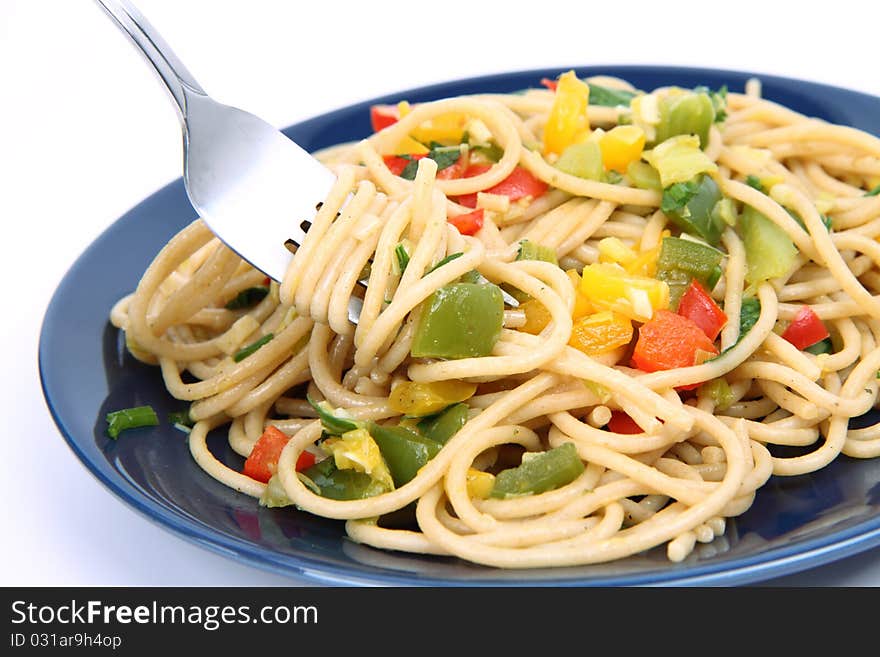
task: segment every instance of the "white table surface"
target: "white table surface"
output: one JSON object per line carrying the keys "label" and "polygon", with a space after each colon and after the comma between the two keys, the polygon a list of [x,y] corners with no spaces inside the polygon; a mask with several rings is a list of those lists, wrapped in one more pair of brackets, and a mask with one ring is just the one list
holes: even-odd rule
{"label": "white table surface", "polygon": [[[114,498],[84,469],[64,444],[47,411],[39,385],[36,353],[42,316],[53,290],[76,257],[103,229],[136,203],[181,174],[181,152],[178,122],[166,95],[134,50],[93,2],[4,0],[0,4],[0,215],[5,236],[2,260],[4,373],[0,377],[4,448],[0,464],[5,530],[0,545],[0,585],[300,585],[309,583],[252,568],[194,546],[151,523]],[[445,0],[441,3],[401,2],[224,2],[205,0],[141,0],[139,5],[209,93],[282,126],[358,100],[432,82],[508,70],[611,63],[674,64],[749,70],[826,82],[880,95],[875,36],[880,11],[875,3],[838,0],[821,10],[770,2],[626,2],[627,14],[592,17],[586,7],[613,4],[543,0],[534,4]],[[788,585],[880,585],[880,548],[848,559],[770,582]]]}

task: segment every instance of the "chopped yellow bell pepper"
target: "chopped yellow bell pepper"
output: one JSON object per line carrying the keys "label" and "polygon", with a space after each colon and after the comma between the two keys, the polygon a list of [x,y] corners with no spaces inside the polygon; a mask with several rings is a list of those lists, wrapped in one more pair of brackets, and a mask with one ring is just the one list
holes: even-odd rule
{"label": "chopped yellow bell pepper", "polygon": [[389,396],[389,406],[398,413],[410,416],[424,416],[436,413],[453,404],[469,399],[476,391],[476,384],[453,380],[420,383],[409,381],[401,382],[393,387]]}
{"label": "chopped yellow bell pepper", "polygon": [[322,449],[331,454],[338,469],[352,469],[366,474],[389,491],[394,489],[393,480],[379,448],[367,429],[359,428],[344,433],[341,437],[333,437],[325,439],[321,444]]}
{"label": "chopped yellow bell pepper", "polygon": [[544,147],[544,154],[554,154],[559,155],[570,145],[583,141],[590,134],[590,127],[587,112],[589,101],[589,86],[577,77],[573,71],[568,71],[559,77],[554,100],[544,131],[543,139]]}
{"label": "chopped yellow bell pepper", "polygon": [[535,335],[539,334],[549,323],[552,317],[551,314],[544,304],[535,299],[530,299],[520,304],[519,308],[525,313],[526,322],[519,330]]}
{"label": "chopped yellow bell pepper", "polygon": [[494,486],[495,481],[495,477],[490,473],[478,470],[474,468],[469,468],[466,475],[466,480],[467,492],[470,497],[478,499],[484,499],[488,498]]}
{"label": "chopped yellow bell pepper", "polygon": [[581,290],[581,278],[576,270],[570,269],[565,272],[571,281],[575,291],[575,300],[572,312],[572,318],[576,320],[594,311],[593,307],[588,298]]}
{"label": "chopped yellow bell pepper", "polygon": [[393,155],[420,154],[426,154],[430,152],[430,149],[422,143],[418,141],[410,136],[406,136],[398,142],[393,151]]}
{"label": "chopped yellow bell pepper", "polygon": [[625,174],[630,163],[640,159],[645,145],[646,138],[645,133],[640,127],[632,125],[621,125],[613,128],[608,132],[602,135],[599,141],[604,166],[606,170],[612,170]]}
{"label": "chopped yellow bell pepper", "polygon": [[595,263],[584,267],[581,282],[581,290],[597,308],[614,311],[640,322],[645,322],[651,318],[655,310],[667,308],[669,303],[669,288],[666,283],[643,275],[630,274],[621,266],[611,263]]}
{"label": "chopped yellow bell pepper", "polygon": [[659,247],[642,252],[636,250],[628,246],[615,236],[601,239],[598,246],[599,254],[599,261],[605,263],[615,263],[621,265],[628,273],[651,277],[655,276],[657,260],[659,256]]}
{"label": "chopped yellow bell pepper", "polygon": [[460,143],[469,120],[465,114],[459,113],[446,113],[434,117],[424,122],[417,128],[411,132],[411,136],[420,142],[429,143],[433,141],[445,144],[456,144]]}
{"label": "chopped yellow bell pepper", "polygon": [[624,315],[611,311],[604,311],[582,317],[574,323],[570,339],[569,345],[588,355],[594,355],[606,352],[629,343],[632,339],[633,331],[631,320]]}

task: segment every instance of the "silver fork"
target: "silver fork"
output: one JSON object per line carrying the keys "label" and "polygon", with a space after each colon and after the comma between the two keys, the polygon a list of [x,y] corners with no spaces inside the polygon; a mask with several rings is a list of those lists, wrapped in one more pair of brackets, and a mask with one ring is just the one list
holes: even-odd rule
{"label": "silver fork", "polygon": [[[272,125],[252,114],[220,103],[210,98],[156,30],[129,0],[96,0],[153,67],[168,90],[178,110],[183,133],[185,189],[193,207],[218,238],[249,263],[277,281],[282,280],[293,252],[301,245],[318,206],[336,180],[332,172]],[[358,323],[363,302],[359,296],[351,296],[347,314],[353,323]],[[518,306],[517,300],[505,291],[503,295],[508,306]]]}
{"label": "silver fork", "polygon": [[[135,6],[126,0],[96,0],[153,67],[170,93],[181,119],[183,141],[185,189],[192,205],[211,230],[231,249],[252,265],[277,281],[282,281],[293,251],[302,243],[318,204],[328,193],[336,178],[328,169],[276,128],[253,114],[220,103],[210,98],[160,35]],[[354,296],[349,306],[349,318],[358,322],[362,301]]]}

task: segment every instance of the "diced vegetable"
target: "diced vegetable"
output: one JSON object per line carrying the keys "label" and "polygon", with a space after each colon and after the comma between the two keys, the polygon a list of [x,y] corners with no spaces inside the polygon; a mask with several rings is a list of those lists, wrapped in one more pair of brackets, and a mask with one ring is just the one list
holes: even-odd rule
{"label": "diced vegetable", "polygon": [[437,142],[447,144],[460,144],[469,118],[463,113],[451,112],[435,116],[423,123],[411,132],[411,136],[421,142],[426,143]]}
{"label": "diced vegetable", "polygon": [[415,357],[444,358],[462,358],[486,356],[490,354],[501,333],[503,322],[504,301],[500,288],[492,284],[458,283],[439,288],[426,301],[412,341],[411,354]]}
{"label": "diced vegetable", "polygon": [[618,89],[607,87],[593,83],[589,83],[590,90],[589,103],[591,105],[597,106],[616,107],[621,106],[628,107],[631,101],[638,93],[624,89]]}
{"label": "diced vegetable", "polygon": [[525,313],[526,322],[518,329],[524,332],[534,335],[538,335],[550,323],[552,316],[550,312],[543,303],[535,299],[529,299],[519,304],[519,309]]}
{"label": "diced vegetable", "polygon": [[[244,465],[243,474],[263,483],[268,483],[271,477],[275,474],[280,454],[291,438],[274,426],[270,425],[265,428],[263,433],[255,443]],[[311,467],[315,462],[315,456],[309,452],[303,451],[297,460],[296,467],[298,472]]]}
{"label": "diced vegetable", "polygon": [[750,296],[743,298],[741,302],[740,323],[739,339],[742,339],[754,326],[760,316],[761,307],[759,299]]}
{"label": "diced vegetable", "polygon": [[649,277],[627,273],[623,268],[615,264],[605,263],[594,263],[584,267],[581,277],[581,290],[596,308],[615,311],[631,319],[643,322],[651,318],[656,310],[667,308],[669,301],[669,287],[665,282]]}
{"label": "diced vegetable", "polygon": [[474,235],[483,227],[484,221],[484,210],[481,208],[472,212],[448,217],[448,222],[457,228],[460,234],[470,236]]}
{"label": "diced vegetable", "polygon": [[554,101],[544,129],[543,140],[545,154],[560,154],[571,144],[581,141],[589,134],[590,130],[587,108],[589,103],[590,87],[576,76],[573,71],[568,71],[558,78]]}
{"label": "diced vegetable", "polygon": [[190,415],[189,410],[174,412],[168,414],[168,422],[174,425],[179,425],[189,427],[193,426],[194,422]]}
{"label": "diced vegetable", "polygon": [[307,396],[307,400],[317,413],[321,421],[323,430],[328,434],[334,436],[338,436],[350,431],[363,427],[363,423],[344,416],[340,410],[334,409],[327,401],[315,402]]}
{"label": "diced vegetable", "polygon": [[809,306],[803,305],[783,333],[781,337],[789,342],[799,349],[803,350],[829,337],[829,333],[823,322]]}
{"label": "diced vegetable", "polygon": [[582,317],[574,322],[570,339],[569,345],[588,355],[597,355],[627,344],[632,340],[633,328],[630,318],[612,311],[604,311]]}
{"label": "diced vegetable", "polygon": [[387,488],[365,473],[350,469],[339,469],[335,464],[333,458],[327,458],[307,469],[302,473],[320,492],[321,496],[331,499],[340,500],[352,500],[363,499],[386,492]]}
{"label": "diced vegetable", "polygon": [[516,260],[537,260],[551,263],[558,266],[556,252],[554,248],[539,244],[526,239],[520,241],[518,250]]}
{"label": "diced vegetable", "polygon": [[663,237],[657,265],[657,278],[669,284],[671,301],[670,307],[676,308],[682,295],[693,279],[697,280],[710,292],[717,281],[716,272],[720,277],[720,265],[723,255],[720,251],[696,241],[672,237]]}
{"label": "diced vegetable", "polygon": [[391,474],[395,486],[399,487],[413,479],[421,468],[440,451],[442,445],[415,432],[403,426],[382,426],[371,422],[369,430],[371,436],[381,451],[382,456]]}
{"label": "diced vegetable", "polygon": [[612,432],[620,434],[640,434],[645,432],[628,414],[622,411],[612,411],[612,415],[607,425],[607,429]]}
{"label": "diced vegetable", "polygon": [[383,129],[397,122],[400,117],[399,108],[395,105],[381,105],[373,105],[370,109],[370,114],[371,124],[374,132],[378,132]]}
{"label": "diced vegetable", "polygon": [[691,135],[680,135],[667,139],[650,151],[646,151],[642,157],[658,171],[663,189],[675,183],[689,181],[702,173],[713,173],[717,171],[717,166],[700,148],[698,137]]}
{"label": "diced vegetable", "polygon": [[865,197],[870,197],[880,195],[880,184],[878,184],[878,185],[874,187],[869,191],[864,194]]}
{"label": "diced vegetable", "polygon": [[[509,176],[500,182],[484,191],[490,194],[505,196],[512,202],[528,198],[535,199],[547,192],[548,184],[540,180],[523,167],[516,166]],[[484,164],[475,164],[468,166],[464,173],[465,178],[479,175],[489,170],[492,165]],[[455,199],[458,203],[467,207],[476,208],[477,194],[473,193],[460,196]]]}
{"label": "diced vegetable", "polygon": [[466,475],[466,482],[467,492],[470,497],[478,499],[487,499],[491,494],[495,484],[495,476],[490,473],[478,470],[474,468],[469,468]]}
{"label": "diced vegetable", "polygon": [[453,380],[445,380],[426,383],[407,381],[399,383],[393,387],[390,393],[388,402],[390,407],[398,413],[413,417],[420,417],[435,414],[453,404],[467,400],[476,392],[476,384]]}
{"label": "diced vegetable", "polygon": [[456,403],[440,413],[423,419],[418,423],[417,427],[420,433],[427,438],[443,445],[464,426],[468,418],[468,406],[463,403]]}
{"label": "diced vegetable", "polygon": [[661,191],[662,187],[659,174],[656,169],[646,162],[640,161],[632,161],[627,168],[626,173],[634,186],[641,189],[648,189],[657,191]]}
{"label": "diced vegetable", "polygon": [[631,125],[624,125],[615,127],[600,137],[599,142],[604,169],[617,171],[622,173],[627,171],[628,166],[632,163],[640,160],[644,147],[646,139],[644,131],[639,127]]}
{"label": "diced vegetable", "polygon": [[260,505],[269,508],[279,508],[289,506],[293,504],[289,498],[277,474],[273,474],[268,481],[263,493],[259,499]]}
{"label": "diced vegetable", "polygon": [[386,490],[393,490],[394,486],[388,467],[383,458],[381,451],[369,432],[365,427],[346,432],[339,437],[331,437],[324,440],[321,444],[322,448],[332,455],[336,467],[341,470],[349,469],[364,473],[376,482]]}
{"label": "diced vegetable", "polygon": [[714,404],[717,411],[725,411],[730,407],[734,400],[734,394],[725,378],[718,378],[706,383],[701,386],[701,390]]}
{"label": "diced vegetable", "polygon": [[234,355],[233,359],[235,362],[239,362],[254,353],[274,338],[274,333],[268,333],[250,344],[241,349]]}
{"label": "diced vegetable", "polygon": [[728,321],[727,316],[697,280],[692,280],[689,286],[680,301],[677,310],[678,314],[689,319],[699,326],[710,340],[714,341]]}
{"label": "diced vegetable", "polygon": [[567,146],[553,166],[564,172],[581,178],[598,181],[602,180],[604,172],[602,153],[599,143],[595,139]]}
{"label": "diced vegetable", "polygon": [[699,139],[703,149],[708,143],[709,130],[715,118],[715,111],[713,103],[708,94],[681,90],[677,90],[664,96],[659,103],[661,120],[656,129],[656,143],[660,144],[671,137],[682,135],[696,135]]}
{"label": "diced vegetable", "polygon": [[107,433],[111,438],[116,439],[121,431],[129,429],[158,425],[159,421],[154,409],[148,405],[133,407],[107,413],[105,419],[108,424]]}
{"label": "diced vegetable", "polygon": [[698,352],[713,354],[719,353],[713,343],[699,326],[689,319],[677,314],[664,310],[658,310],[652,319],[641,326],[632,359],[635,367],[646,372],[651,372],[692,366],[697,364]]}
{"label": "diced vegetable", "polygon": [[746,280],[750,285],[757,285],[764,281],[781,276],[787,273],[795,263],[798,250],[785,231],[751,206],[745,206],[740,218],[739,227],[745,249],[747,265]]}
{"label": "diced vegetable", "polygon": [[726,225],[724,220],[713,212],[716,206],[722,199],[722,195],[716,182],[709,175],[701,175],[694,179],[686,182],[676,183],[664,189],[660,210],[675,224],[684,231],[701,238],[713,245],[718,245],[721,235]]}
{"label": "diced vegetable", "polygon": [[573,443],[567,442],[546,452],[534,453],[530,456],[524,455],[522,463],[518,467],[504,470],[497,474],[491,494],[493,498],[510,498],[533,494],[537,494],[558,488],[574,481],[584,470],[584,466]]}
{"label": "diced vegetable", "polygon": [[828,354],[833,352],[833,343],[830,337],[822,340],[806,348],[803,350],[814,355]]}
{"label": "diced vegetable", "polygon": [[570,269],[565,272],[570,280],[575,291],[575,300],[572,312],[572,318],[576,320],[594,311],[593,307],[589,300],[588,296],[581,291],[581,275],[574,269]]}
{"label": "diced vegetable", "polygon": [[236,310],[254,306],[267,296],[269,292],[269,286],[255,286],[243,290],[239,293],[231,300],[225,304],[225,308],[229,310]]}

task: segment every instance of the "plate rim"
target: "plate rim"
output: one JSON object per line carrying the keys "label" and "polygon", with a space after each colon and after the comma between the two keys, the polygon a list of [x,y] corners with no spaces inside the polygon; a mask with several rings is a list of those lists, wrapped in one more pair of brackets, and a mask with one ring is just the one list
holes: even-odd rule
{"label": "plate rim", "polygon": [[[123,229],[126,220],[137,208],[181,185],[182,178],[177,178],[141,199],[99,233],[77,257],[58,282],[43,313],[38,344],[38,371],[44,400],[58,431],[81,465],[119,500],[159,527],[193,544],[247,565],[286,576],[296,576],[318,585],[350,586],[403,585],[428,586],[631,586],[724,586],[749,584],[831,563],[880,546],[880,515],[858,522],[852,526],[788,545],[773,547],[753,555],[738,558],[732,563],[710,561],[678,568],[670,562],[670,568],[649,573],[625,573],[597,577],[565,577],[566,568],[556,568],[552,576],[539,580],[490,580],[481,578],[453,580],[435,576],[390,571],[379,574],[358,574],[356,566],[344,566],[318,561],[306,556],[286,555],[222,533],[206,524],[198,524],[146,496],[122,477],[117,481],[108,476],[100,463],[90,457],[79,443],[84,438],[75,436],[68,429],[49,390],[51,374],[46,368],[46,354],[50,320],[64,286],[87,261],[90,253],[115,230]],[[501,80],[531,76],[536,80],[572,68],[581,75],[611,74],[624,77],[627,72],[660,77],[721,75],[742,80],[754,77],[775,84],[807,86],[855,96],[880,107],[880,97],[844,87],[790,77],[731,69],[667,65],[611,64],[515,70],[449,80],[406,89],[351,103],[302,120],[283,129],[285,133],[309,129],[319,122],[330,122],[341,113],[406,96],[442,94],[444,89],[466,85],[486,86]],[[341,540],[352,540],[342,534]]]}

